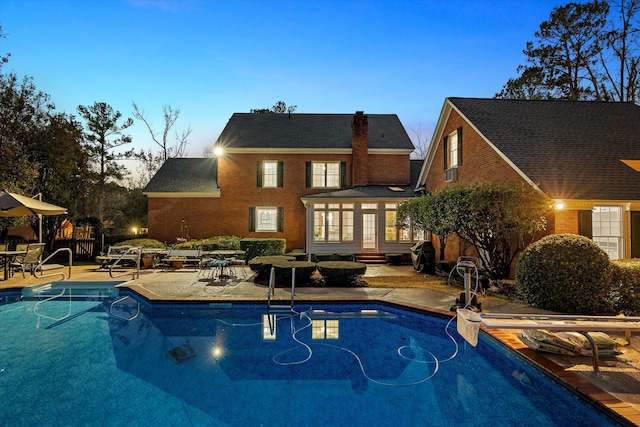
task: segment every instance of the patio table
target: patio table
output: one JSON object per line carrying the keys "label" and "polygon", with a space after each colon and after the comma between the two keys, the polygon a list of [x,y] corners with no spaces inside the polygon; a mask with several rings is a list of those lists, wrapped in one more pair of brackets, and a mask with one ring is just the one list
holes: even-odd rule
{"label": "patio table", "polygon": [[14,250],[12,251],[0,251],[0,257],[2,257],[2,261],[4,273],[4,277],[3,279],[4,281],[8,280],[10,260],[14,257],[18,255],[23,255],[27,253],[26,251],[18,251]]}

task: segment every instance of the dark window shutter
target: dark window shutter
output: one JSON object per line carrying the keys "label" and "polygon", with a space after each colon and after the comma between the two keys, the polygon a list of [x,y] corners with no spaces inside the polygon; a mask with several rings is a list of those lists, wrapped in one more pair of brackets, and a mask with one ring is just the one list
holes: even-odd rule
{"label": "dark window shutter", "polygon": [[593,238],[592,225],[592,210],[586,210],[584,211],[579,211],[578,224],[578,234],[587,237],[591,239]]}
{"label": "dark window shutter", "polygon": [[283,161],[278,161],[277,166],[277,187],[282,188],[283,186]]}
{"label": "dark window shutter", "polygon": [[255,215],[256,211],[255,207],[250,207],[249,210],[249,232],[254,232],[255,230]]}
{"label": "dark window shutter", "polygon": [[448,136],[445,136],[443,140],[443,144],[444,160],[444,169],[447,170],[448,168]]}
{"label": "dark window shutter", "polygon": [[310,188],[312,185],[312,166],[311,162],[306,162],[306,188]]}
{"label": "dark window shutter", "polygon": [[280,232],[284,232],[284,208],[282,207],[278,207],[277,210],[277,231]]}
{"label": "dark window shutter", "polygon": [[257,187],[260,188],[263,186],[263,181],[262,183],[263,177],[263,172],[262,161],[258,161],[257,164]]}
{"label": "dark window shutter", "polygon": [[457,131],[458,141],[458,145],[457,149],[458,155],[458,165],[461,165],[462,163],[462,127],[459,127]]}
{"label": "dark window shutter", "polygon": [[342,161],[341,163],[340,161],[340,188],[346,188],[346,184],[347,168],[346,161]]}

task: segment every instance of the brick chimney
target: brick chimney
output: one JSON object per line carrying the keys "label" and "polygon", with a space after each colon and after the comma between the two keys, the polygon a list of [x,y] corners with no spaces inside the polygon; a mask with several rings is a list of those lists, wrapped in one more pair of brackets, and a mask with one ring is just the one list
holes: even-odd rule
{"label": "brick chimney", "polygon": [[363,186],[368,184],[368,116],[364,115],[363,111],[357,111],[353,117],[351,122],[352,134],[352,169],[353,173],[352,180],[353,186]]}

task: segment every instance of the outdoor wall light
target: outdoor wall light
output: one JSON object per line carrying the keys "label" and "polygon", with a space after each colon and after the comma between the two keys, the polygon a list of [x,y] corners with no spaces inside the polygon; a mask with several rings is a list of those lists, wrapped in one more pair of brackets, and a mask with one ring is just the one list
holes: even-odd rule
{"label": "outdoor wall light", "polygon": [[224,151],[222,147],[220,146],[214,146],[214,156],[217,157],[221,157],[224,153]]}
{"label": "outdoor wall light", "polygon": [[562,201],[556,201],[555,204],[555,208],[556,210],[560,210],[564,209],[565,205]]}

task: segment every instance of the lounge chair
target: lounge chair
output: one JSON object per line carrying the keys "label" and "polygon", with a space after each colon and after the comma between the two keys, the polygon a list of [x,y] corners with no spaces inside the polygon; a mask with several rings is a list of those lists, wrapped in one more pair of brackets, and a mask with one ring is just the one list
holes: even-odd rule
{"label": "lounge chair", "polygon": [[35,244],[29,244],[26,248],[26,254],[21,257],[16,257],[11,263],[12,271],[21,270],[23,278],[27,279],[25,273],[27,270],[33,273],[35,268],[41,260],[42,254],[44,250],[44,243],[37,243]]}

